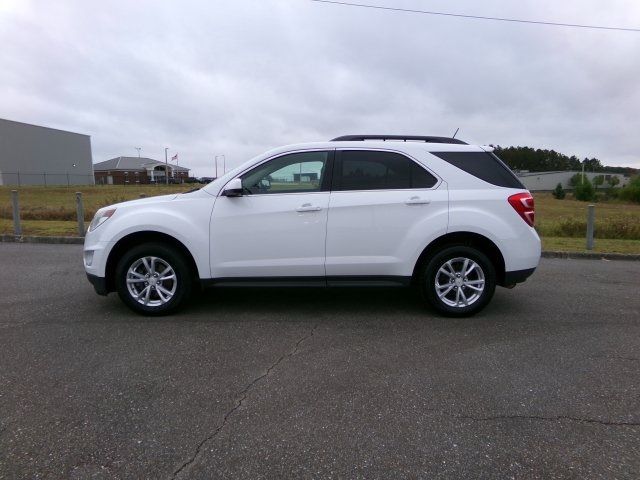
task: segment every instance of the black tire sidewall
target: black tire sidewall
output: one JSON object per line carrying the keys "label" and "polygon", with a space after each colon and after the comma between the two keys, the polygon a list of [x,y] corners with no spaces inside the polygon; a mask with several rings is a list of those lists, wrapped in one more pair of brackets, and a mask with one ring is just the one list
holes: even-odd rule
{"label": "black tire sidewall", "polygon": [[[127,251],[118,262],[115,272],[115,284],[117,293],[123,302],[133,311],[146,315],[162,315],[174,311],[190,296],[192,284],[191,273],[187,263],[182,254],[163,244],[155,243],[148,243],[136,246]],[[134,262],[145,256],[153,256],[161,258],[172,267],[176,275],[177,288],[175,293],[170,301],[160,306],[153,307],[140,304],[129,293],[126,282],[127,271]]]}
{"label": "black tire sidewall", "polygon": [[[490,301],[495,291],[496,283],[496,276],[495,269],[492,263],[484,253],[472,247],[460,245],[446,247],[434,255],[426,264],[420,279],[421,289],[423,296],[432,307],[440,313],[447,316],[456,317],[461,317],[473,315],[483,309]],[[485,279],[485,288],[479,299],[470,306],[461,308],[457,307],[452,307],[446,304],[438,297],[434,287],[437,273],[439,269],[446,261],[457,257],[464,257],[472,260],[479,264],[483,271]]]}

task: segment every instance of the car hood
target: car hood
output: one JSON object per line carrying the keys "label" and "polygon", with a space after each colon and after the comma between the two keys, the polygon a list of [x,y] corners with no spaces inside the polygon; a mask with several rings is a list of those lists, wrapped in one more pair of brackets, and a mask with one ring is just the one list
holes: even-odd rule
{"label": "car hood", "polygon": [[109,205],[110,208],[120,208],[124,207],[131,208],[135,208],[136,206],[148,204],[153,203],[161,203],[171,201],[175,199],[179,194],[171,194],[167,195],[156,196],[138,199],[117,203],[118,204]]}

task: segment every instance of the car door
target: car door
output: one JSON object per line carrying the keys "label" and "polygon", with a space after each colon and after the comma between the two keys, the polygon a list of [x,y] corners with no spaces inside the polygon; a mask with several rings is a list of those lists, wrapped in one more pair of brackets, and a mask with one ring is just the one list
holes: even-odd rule
{"label": "car door", "polygon": [[324,265],[327,214],[328,210],[330,173],[334,151],[321,150],[287,153],[264,162],[241,175],[243,195],[238,197],[221,196],[216,200],[211,219],[210,253],[212,276],[216,278],[226,278],[295,277],[313,277],[324,283],[325,270]]}
{"label": "car door", "polygon": [[357,277],[363,280],[374,280],[378,277],[394,277],[405,282],[412,274],[416,260],[430,240],[446,233],[448,218],[448,197],[446,184],[439,179],[418,162],[398,152],[360,149],[344,149],[336,151],[327,228],[326,271],[329,283],[346,280],[346,277]]}

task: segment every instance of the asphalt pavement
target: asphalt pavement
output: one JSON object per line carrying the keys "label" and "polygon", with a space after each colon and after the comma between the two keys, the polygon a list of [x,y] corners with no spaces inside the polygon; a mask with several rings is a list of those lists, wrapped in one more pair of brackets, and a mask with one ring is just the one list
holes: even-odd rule
{"label": "asphalt pavement", "polygon": [[183,312],[170,317],[146,318],[130,313],[115,295],[97,296],[83,274],[80,245],[36,245],[0,243],[0,479],[215,478],[640,478],[640,262],[544,259],[530,281],[511,290],[498,289],[492,303],[477,317],[451,320],[437,316],[422,304],[415,291],[399,289],[318,289],[208,290],[197,296]]}

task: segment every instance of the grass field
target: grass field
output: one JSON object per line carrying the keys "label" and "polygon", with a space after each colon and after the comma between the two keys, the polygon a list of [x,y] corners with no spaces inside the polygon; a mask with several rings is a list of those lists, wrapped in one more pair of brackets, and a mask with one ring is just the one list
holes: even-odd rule
{"label": "grass field", "polygon": [[[23,233],[27,235],[77,235],[75,192],[80,190],[83,194],[86,222],[90,221],[97,209],[108,204],[139,198],[141,193],[149,196],[183,192],[195,186],[186,184],[182,185],[157,186],[153,185],[127,186],[41,187],[21,187],[19,191]],[[547,192],[535,194],[536,208],[536,227],[543,240],[543,248],[547,250],[568,251],[585,251],[587,203],[570,199],[556,200]],[[596,203],[596,252],[640,253],[640,205],[612,201]],[[13,234],[13,226],[9,187],[0,187],[0,234]]]}

